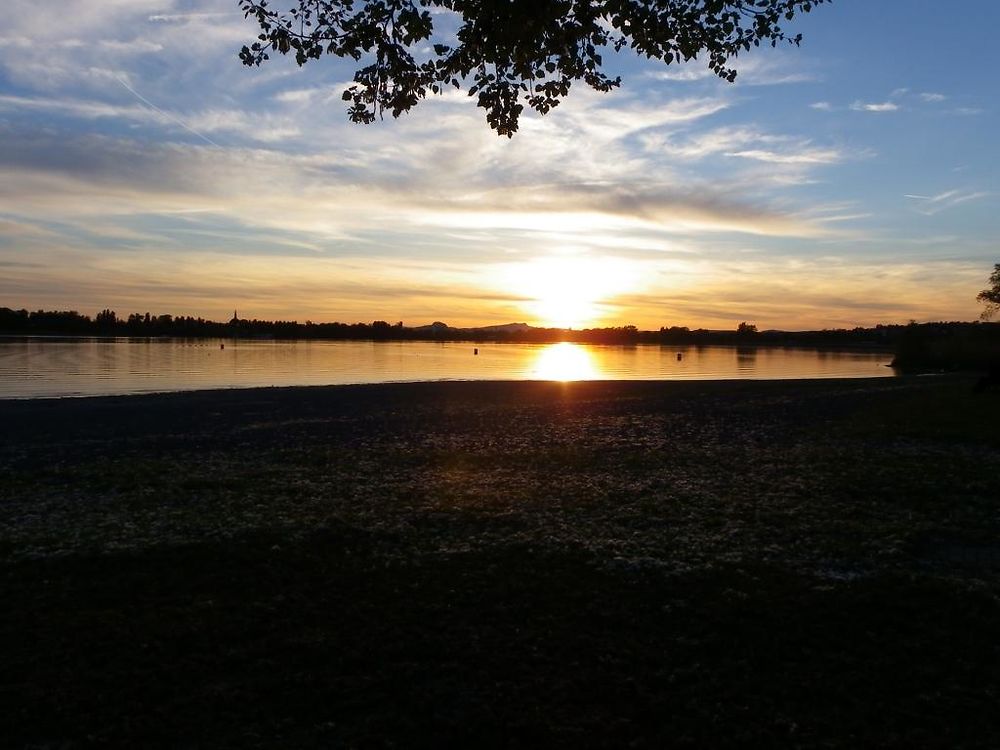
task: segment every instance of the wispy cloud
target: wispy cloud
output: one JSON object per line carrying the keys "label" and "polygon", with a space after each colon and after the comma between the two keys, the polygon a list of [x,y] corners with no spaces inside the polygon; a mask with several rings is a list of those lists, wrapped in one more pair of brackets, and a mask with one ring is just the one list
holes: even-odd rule
{"label": "wispy cloud", "polygon": [[[941,103],[949,99],[946,95],[934,92],[913,93],[909,87],[900,87],[891,91],[887,98],[883,101],[869,101],[857,99],[847,106],[850,110],[862,112],[882,113],[901,111],[907,101],[911,106],[918,101],[925,104]],[[837,107],[827,101],[819,101],[808,105],[814,109],[829,112],[835,111]]]}
{"label": "wispy cloud", "polygon": [[300,104],[311,102],[317,99],[331,100],[337,96],[337,87],[310,87],[284,90],[279,92],[274,95],[273,100],[281,103]]}
{"label": "wispy cloud", "polygon": [[[910,318],[942,321],[955,313],[949,299],[962,298],[982,273],[973,262],[952,260],[928,264],[896,259],[890,262],[838,256],[819,258],[775,260],[749,257],[731,258],[724,265],[704,256],[683,262],[678,281],[664,280],[673,287],[668,295],[624,295],[619,301],[627,315],[654,304],[666,321],[705,320],[707,326],[731,328],[740,319],[754,319],[761,328],[814,328],[870,325],[871,320],[902,321]],[[930,300],[926,294],[930,274],[936,293]],[[975,309],[970,298],[965,310],[971,316]]]}
{"label": "wispy cloud", "polygon": [[727,155],[742,158],[755,160],[773,164],[813,165],[832,164],[842,160],[843,156],[840,152],[834,149],[809,148],[793,152],[780,152],[772,150],[758,149],[750,149],[739,151],[727,152]]}
{"label": "wispy cloud", "polygon": [[817,236],[826,233],[821,227],[773,209],[714,192],[706,187],[677,191],[659,186],[564,185],[558,193],[542,190],[514,195],[502,192],[482,196],[474,202],[461,200],[442,205],[424,205],[416,220],[436,225],[491,228],[499,230],[525,228],[540,232],[543,239],[550,231],[588,234],[597,230],[624,230],[636,228],[672,233],[738,233],[773,236]]}
{"label": "wispy cloud", "polygon": [[[771,86],[804,83],[817,81],[821,77],[816,73],[804,68],[805,64],[800,56],[790,55],[774,50],[766,50],[734,61],[733,65],[738,73],[736,81],[739,86]],[[679,82],[718,81],[718,77],[704,62],[694,61],[688,63],[672,65],[662,68],[649,70],[646,75],[657,80]]]}
{"label": "wispy cloud", "polygon": [[[855,111],[879,113],[894,112],[903,109],[903,103],[908,101],[911,105],[919,102],[925,104],[938,104],[946,101],[950,98],[944,94],[935,92],[925,92],[915,93],[906,87],[900,87],[892,91],[885,101],[874,101],[856,100],[849,105],[849,109]],[[833,111],[837,108],[825,100],[809,105],[814,109],[825,111]]]}
{"label": "wispy cloud", "polygon": [[644,145],[647,150],[689,160],[698,160],[713,156],[720,156],[765,162],[776,165],[829,165],[845,160],[849,156],[837,148],[815,146],[811,139],[763,132],[755,128],[744,126],[715,128],[711,130],[687,135],[664,133],[655,133],[645,136]]}
{"label": "wispy cloud", "polygon": [[33,239],[43,238],[50,239],[63,237],[58,233],[37,222],[26,222],[0,216],[0,244],[5,240],[9,241],[14,239],[21,240],[28,238]]}
{"label": "wispy cloud", "polygon": [[145,121],[156,118],[157,113],[147,108],[133,105],[123,105],[97,101],[66,98],[32,97],[9,95],[0,95],[0,109],[13,110],[46,111],[84,119],[115,118]]}
{"label": "wispy cloud", "polygon": [[164,49],[162,44],[139,38],[130,40],[101,40],[100,46],[106,49],[121,53],[130,54],[146,54],[160,52]]}
{"label": "wispy cloud", "polygon": [[550,165],[535,158],[534,168],[546,170],[550,182],[518,186],[522,167],[532,159],[532,149],[502,151],[490,161],[470,160],[439,174],[424,171],[425,160],[442,161],[416,144],[405,150],[392,150],[395,172],[372,168],[382,159],[380,149],[371,149],[361,159],[347,150],[320,156],[295,156],[258,149],[212,149],[174,144],[157,147],[106,139],[61,140],[7,133],[0,148],[0,172],[14,189],[0,191],[4,201],[23,215],[44,216],[58,207],[63,216],[150,215],[196,207],[240,222],[248,233],[263,228],[314,235],[313,242],[347,241],[372,229],[389,227],[434,239],[427,225],[476,227],[485,230],[534,232],[537,246],[544,244],[548,233],[574,227],[578,230],[648,228],[663,232],[739,232],[765,236],[811,236],[821,230],[759,201],[752,201],[710,183],[687,184],[681,189],[637,179],[626,167],[618,174],[605,167],[589,174],[578,171],[585,162],[562,162],[559,150]]}
{"label": "wispy cloud", "polygon": [[974,191],[955,189],[951,189],[932,196],[916,194],[907,194],[903,197],[917,202],[915,209],[920,213],[930,216],[966,203],[987,197],[992,193],[985,191]]}
{"label": "wispy cloud", "polygon": [[235,12],[189,12],[187,13],[161,13],[149,15],[146,19],[152,23],[157,23],[172,24],[181,23],[202,22],[208,20],[235,16]]}
{"label": "wispy cloud", "polygon": [[124,122],[176,126],[215,147],[222,147],[207,134],[224,132],[238,135],[247,140],[267,143],[285,141],[301,134],[301,129],[291,118],[284,115],[236,109],[209,109],[182,115],[163,109],[138,92],[122,78],[112,75],[113,80],[144,106],[128,105],[98,100],[89,100],[61,97],[31,97],[0,95],[0,110],[47,112],[88,120],[118,120]]}

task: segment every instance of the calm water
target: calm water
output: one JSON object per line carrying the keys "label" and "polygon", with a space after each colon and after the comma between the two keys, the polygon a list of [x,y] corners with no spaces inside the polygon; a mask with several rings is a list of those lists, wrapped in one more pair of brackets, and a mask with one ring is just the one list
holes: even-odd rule
{"label": "calm water", "polygon": [[893,371],[885,366],[891,358],[888,353],[716,346],[609,346],[393,342],[257,341],[154,339],[64,339],[40,338],[0,338],[0,398],[83,396],[224,388],[446,380],[706,379],[759,379],[893,376]]}

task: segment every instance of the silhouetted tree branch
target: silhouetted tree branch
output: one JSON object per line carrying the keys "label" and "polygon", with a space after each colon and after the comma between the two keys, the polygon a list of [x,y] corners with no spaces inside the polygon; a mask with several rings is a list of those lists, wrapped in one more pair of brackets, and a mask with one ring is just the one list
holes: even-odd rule
{"label": "silhouetted tree branch", "polygon": [[[431,93],[438,94],[447,88],[466,89],[487,112],[487,123],[500,135],[513,136],[525,104],[543,115],[557,105],[576,81],[582,81],[597,91],[608,91],[621,85],[621,79],[603,73],[603,54],[629,48],[640,55],[670,64],[706,55],[708,67],[723,80],[734,81],[737,73],[729,64],[739,53],[762,44],[799,43],[802,35],[787,36],[781,24],[827,0],[301,0],[286,13],[273,10],[267,0],[238,0],[247,18],[253,17],[262,31],[255,42],[242,48],[239,56],[246,66],[259,66],[274,52],[294,55],[299,66],[326,54],[354,60],[361,64],[344,96],[352,122],[370,123],[388,111],[396,118]],[[453,43],[435,40],[435,12],[452,11],[460,24]]]}

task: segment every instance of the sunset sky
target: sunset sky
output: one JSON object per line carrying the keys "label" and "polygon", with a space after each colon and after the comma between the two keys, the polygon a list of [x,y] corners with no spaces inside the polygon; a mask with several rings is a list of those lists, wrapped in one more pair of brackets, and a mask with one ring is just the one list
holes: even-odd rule
{"label": "sunset sky", "polygon": [[231,0],[188,2],[165,0],[5,0],[0,56],[0,307],[190,314],[226,320],[237,307],[242,317],[473,325],[522,321],[534,324],[734,327],[742,319],[764,328],[806,329],[916,320],[975,319],[980,309],[974,298],[1000,258],[1000,155],[994,44],[1000,9],[994,0],[837,0],[795,20],[789,30],[804,33],[803,47],[761,51],[740,59],[737,84],[718,81],[703,65],[655,66],[626,53],[612,62],[625,78],[623,89],[600,95],[579,84],[564,104],[545,117],[526,115],[514,140],[494,136],[474,102],[459,92],[428,100],[400,119],[364,126],[349,124],[340,95],[354,68],[331,57],[299,69],[291,59],[275,59],[257,71],[242,67],[236,52],[257,33]]}

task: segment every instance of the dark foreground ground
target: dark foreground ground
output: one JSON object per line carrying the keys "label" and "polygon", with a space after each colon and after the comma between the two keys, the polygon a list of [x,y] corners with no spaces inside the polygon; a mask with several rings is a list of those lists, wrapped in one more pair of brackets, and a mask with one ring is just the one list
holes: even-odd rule
{"label": "dark foreground ground", "polygon": [[747,383],[441,384],[246,391],[0,404],[0,744],[4,747],[627,747],[998,747],[1000,732],[1000,391],[976,394],[962,377],[905,380]]}

